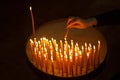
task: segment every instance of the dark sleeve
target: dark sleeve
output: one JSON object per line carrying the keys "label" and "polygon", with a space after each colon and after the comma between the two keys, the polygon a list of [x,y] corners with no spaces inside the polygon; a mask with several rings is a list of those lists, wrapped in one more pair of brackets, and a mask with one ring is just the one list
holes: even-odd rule
{"label": "dark sleeve", "polygon": [[100,15],[95,16],[97,20],[98,23],[97,24],[98,26],[107,25],[113,25],[120,24],[120,10],[114,10],[106,13],[104,13]]}

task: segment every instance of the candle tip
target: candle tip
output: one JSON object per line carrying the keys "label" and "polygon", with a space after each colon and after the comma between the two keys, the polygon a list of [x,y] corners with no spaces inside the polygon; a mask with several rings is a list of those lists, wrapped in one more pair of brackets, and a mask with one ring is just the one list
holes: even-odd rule
{"label": "candle tip", "polygon": [[31,5],[30,7],[29,7],[31,11],[32,9]]}
{"label": "candle tip", "polygon": [[98,40],[99,45],[100,44],[100,40]]}

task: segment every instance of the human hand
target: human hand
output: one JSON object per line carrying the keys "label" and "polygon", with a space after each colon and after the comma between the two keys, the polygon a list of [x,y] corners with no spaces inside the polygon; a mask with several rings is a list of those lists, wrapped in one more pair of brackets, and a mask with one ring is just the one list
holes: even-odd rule
{"label": "human hand", "polygon": [[97,20],[95,18],[83,19],[76,17],[72,17],[70,18],[69,18],[67,22],[67,26],[66,29],[74,28],[83,29],[90,27],[92,27],[92,26],[97,24]]}

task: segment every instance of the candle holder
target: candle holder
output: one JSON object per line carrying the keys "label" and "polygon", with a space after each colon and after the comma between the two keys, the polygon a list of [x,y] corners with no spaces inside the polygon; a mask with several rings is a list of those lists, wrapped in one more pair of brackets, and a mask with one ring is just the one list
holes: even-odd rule
{"label": "candle holder", "polygon": [[97,30],[93,28],[89,28],[84,30],[72,29],[69,32],[68,37],[64,39],[63,36],[64,38],[66,23],[67,19],[59,19],[61,20],[57,20],[49,22],[45,24],[38,28],[36,32],[37,36],[36,37],[31,35],[27,43],[26,50],[27,56],[30,62],[39,70],[50,75],[67,78],[71,77],[75,77],[82,76],[88,74],[98,68],[105,58],[107,49],[106,42],[104,38],[101,33]]}

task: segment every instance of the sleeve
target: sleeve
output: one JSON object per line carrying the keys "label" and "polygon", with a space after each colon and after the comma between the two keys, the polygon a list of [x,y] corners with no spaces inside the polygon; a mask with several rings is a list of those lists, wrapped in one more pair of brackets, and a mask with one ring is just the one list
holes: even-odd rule
{"label": "sleeve", "polygon": [[120,10],[114,10],[106,13],[104,13],[100,15],[95,16],[97,20],[97,24],[98,26],[107,25],[115,25],[120,24]]}

